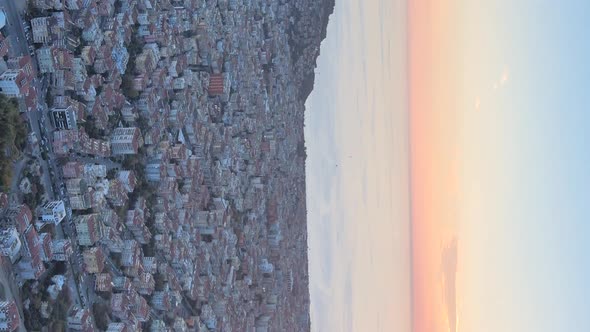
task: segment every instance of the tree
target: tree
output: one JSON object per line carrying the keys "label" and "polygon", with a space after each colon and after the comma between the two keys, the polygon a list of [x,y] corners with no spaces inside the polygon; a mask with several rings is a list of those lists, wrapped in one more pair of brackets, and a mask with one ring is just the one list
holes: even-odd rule
{"label": "tree", "polygon": [[92,307],[92,309],[96,325],[100,330],[105,330],[108,328],[109,320],[109,309],[105,304],[99,303],[94,303]]}
{"label": "tree", "polygon": [[0,185],[6,190],[11,183],[12,179],[12,160],[16,159],[24,148],[26,143],[27,129],[19,114],[19,109],[17,100],[13,98],[8,98],[4,95],[0,93],[0,175],[2,173]]}
{"label": "tree", "polygon": [[81,123],[81,127],[83,127],[85,132],[87,133],[90,138],[97,139],[102,139],[104,136],[104,131],[100,129],[97,128],[94,123],[96,122],[94,120],[90,115],[85,122]]}
{"label": "tree", "polygon": [[154,275],[155,283],[155,290],[160,291],[164,290],[165,285],[166,283],[165,276],[161,273],[157,273]]}
{"label": "tree", "polygon": [[116,0],[114,4],[114,8],[116,13],[120,13],[122,8],[122,1],[120,0]]}
{"label": "tree", "polygon": [[45,100],[49,108],[50,107],[54,104],[53,103],[54,99],[52,94],[51,93],[51,89],[47,89],[46,96],[45,95]]}
{"label": "tree", "polygon": [[117,173],[117,170],[115,169],[111,169],[107,171],[107,179],[112,180],[114,179]]}
{"label": "tree", "polygon": [[306,158],[307,157],[305,143],[304,141],[299,141],[297,147],[297,155],[300,157]]}
{"label": "tree", "polygon": [[27,4],[27,9],[28,15],[29,15],[34,18],[41,17],[45,15],[43,11],[36,6],[35,5],[33,0],[29,0]]}
{"label": "tree", "polygon": [[[139,92],[133,88],[133,76],[127,70],[122,79],[122,83],[121,86],[122,92],[127,98],[131,100],[136,100],[139,96]],[[129,62],[132,63],[131,59]]]}

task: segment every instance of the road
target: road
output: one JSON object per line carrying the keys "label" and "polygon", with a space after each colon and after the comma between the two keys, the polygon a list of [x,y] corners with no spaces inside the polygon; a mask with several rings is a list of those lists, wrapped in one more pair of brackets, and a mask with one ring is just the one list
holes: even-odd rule
{"label": "road", "polygon": [[[53,184],[64,184],[61,172],[55,161],[56,159],[52,147],[52,136],[51,138],[52,126],[47,115],[48,107],[44,99],[46,90],[48,86],[47,77],[41,79],[35,78],[31,86],[38,92],[37,109],[26,113],[30,126],[40,142],[44,140],[45,144],[40,144],[33,152],[38,158],[42,171],[41,181],[45,189],[46,198],[54,201],[57,197],[64,199],[68,208],[67,223],[72,216],[67,197],[58,197],[59,188],[54,188]],[[26,1],[0,0],[0,8],[5,9],[8,22],[10,44],[9,55],[13,57],[29,54],[29,46],[25,33],[21,16],[24,12]],[[74,301],[77,305],[84,304],[77,283],[77,279],[81,272],[79,264],[73,264],[73,260],[68,261],[70,268],[68,285],[75,293]],[[75,255],[79,252],[76,245],[75,236],[72,230],[64,234],[63,223],[56,228],[56,239],[71,238],[75,251]],[[24,164],[24,160],[21,164],[17,163],[16,171],[20,173]],[[12,275],[12,268],[8,266],[9,270],[3,269],[4,274]],[[41,158],[42,150],[47,154],[47,160]],[[33,61],[34,69],[38,72],[37,62]],[[19,298],[19,306],[22,311],[22,303]],[[89,285],[86,285],[86,292]]]}
{"label": "road", "polygon": [[26,5],[26,1],[0,0],[0,8],[4,8],[7,19],[7,23],[10,33],[8,37],[10,40],[10,47],[9,52],[19,54],[28,54],[28,43],[27,43],[21,15],[24,15]]}
{"label": "road", "polygon": [[[48,83],[47,77],[40,78],[36,77],[31,84],[37,92],[37,110],[25,113],[31,128],[39,140],[39,146],[32,152],[38,158],[42,171],[41,182],[45,189],[46,197],[49,200],[63,199],[68,214],[61,224],[56,227],[56,239],[67,238],[71,240],[74,250],[72,257],[68,262],[70,267],[68,274],[68,285],[75,295],[73,300],[77,306],[88,308],[96,298],[94,291],[94,279],[82,270],[82,264],[78,261],[81,254],[80,248],[78,247],[75,230],[69,226],[72,217],[69,199],[66,195],[61,194],[60,188],[64,183],[63,175],[61,169],[57,164],[55,155],[52,146],[52,136],[53,128],[48,115],[49,108],[45,100]],[[27,40],[22,17],[26,5],[26,1],[0,0],[0,8],[5,9],[8,22],[10,44],[9,55],[12,57],[29,54],[29,44]],[[108,170],[115,169],[121,169],[121,164],[105,158],[96,158],[84,156],[71,156],[71,159],[86,163],[97,163],[105,165]],[[113,272],[120,275],[122,271],[115,266],[109,257],[107,263]],[[16,164],[16,170],[19,174],[25,162]],[[1,271],[6,275],[12,275],[12,270],[10,265],[8,270]],[[33,66],[38,74],[38,64],[33,57]],[[79,283],[79,277],[84,275],[84,282]],[[22,304],[18,298],[19,307],[22,311]],[[46,160],[40,157],[46,155]],[[0,272],[0,282],[2,277]],[[16,290],[18,295],[18,286]]]}
{"label": "road", "polygon": [[[10,41],[9,56],[14,57],[29,54],[29,44],[26,38],[23,22],[23,18],[25,11],[26,1],[0,0],[0,8],[4,9],[6,14],[9,33],[8,37]],[[37,111],[27,112],[28,121],[37,138],[41,139],[46,135],[42,135],[41,128],[51,128],[48,117],[42,114],[48,110],[44,100],[45,94],[41,92],[44,91],[47,85],[47,79],[43,79],[35,78],[32,83],[32,87],[37,91],[38,101],[38,106]],[[41,162],[41,166],[43,171],[43,175],[41,180],[49,199],[54,199],[52,192],[52,184],[47,163]],[[37,63],[33,58],[33,66],[38,73]],[[41,151],[37,150],[33,153],[39,157]]]}
{"label": "road", "polygon": [[[28,45],[22,23],[21,15],[24,11],[26,5],[26,1],[0,0],[0,8],[4,9],[7,19],[7,28],[10,32],[7,37],[10,41],[9,56],[17,56],[25,54],[29,54]],[[19,313],[21,318],[21,322],[18,331],[26,331],[24,324],[24,316],[22,311],[23,305],[20,296],[20,289],[14,277],[14,273],[12,269],[12,265],[3,258],[2,267],[0,270],[0,281],[4,285],[7,295],[10,295],[16,301],[19,308]],[[26,163],[26,157],[17,162],[15,166],[13,184],[12,182],[11,191],[15,192],[22,169]],[[39,130],[37,127],[36,133],[39,137]],[[29,120],[32,125],[34,124],[29,116]],[[35,62],[34,66],[37,66]]]}

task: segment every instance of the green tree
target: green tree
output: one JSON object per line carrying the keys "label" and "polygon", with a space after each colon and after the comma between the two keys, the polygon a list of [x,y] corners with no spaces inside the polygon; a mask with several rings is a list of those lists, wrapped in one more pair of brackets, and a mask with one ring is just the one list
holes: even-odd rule
{"label": "green tree", "polygon": [[0,163],[1,185],[5,190],[10,185],[12,178],[12,161],[20,156],[20,152],[26,147],[27,128],[20,115],[19,108],[17,100],[13,98],[9,98],[0,93]]}
{"label": "green tree", "polygon": [[100,330],[105,330],[108,328],[109,320],[109,309],[105,304],[101,303],[94,303],[92,307],[92,309],[96,325]]}

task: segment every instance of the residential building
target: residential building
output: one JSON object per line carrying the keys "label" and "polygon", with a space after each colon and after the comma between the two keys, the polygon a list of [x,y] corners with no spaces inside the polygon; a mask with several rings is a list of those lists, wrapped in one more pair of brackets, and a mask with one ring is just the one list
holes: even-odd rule
{"label": "residential building", "polygon": [[95,282],[95,291],[102,292],[111,292],[113,287],[113,283],[111,274],[109,273],[101,273],[96,275]]}
{"label": "residential building", "polygon": [[150,326],[150,332],[165,332],[169,331],[169,328],[168,328],[163,320],[152,320],[152,322]]}
{"label": "residential building", "polygon": [[119,277],[114,277],[112,278],[113,286],[114,289],[119,292],[128,291],[132,288],[132,281],[128,278],[124,276],[117,276]]}
{"label": "residential building", "polygon": [[106,332],[128,332],[132,330],[128,329],[126,324],[124,323],[120,323],[110,322],[108,326]]}
{"label": "residential building", "polygon": [[0,93],[1,93],[9,97],[20,97],[28,94],[29,88],[29,81],[24,71],[20,69],[9,69],[0,75]]}
{"label": "residential building", "polygon": [[111,154],[110,144],[107,141],[95,139],[90,138],[84,131],[80,130],[79,137],[76,148],[79,152],[96,156],[109,157]]}
{"label": "residential building", "polygon": [[20,240],[18,231],[17,231],[16,227],[11,227],[0,232],[0,254],[9,258],[12,264],[17,260],[20,255],[20,250],[22,245]]}
{"label": "residential building", "polygon": [[69,316],[67,320],[67,324],[68,330],[87,332],[91,332],[95,331],[93,322],[92,315],[89,309],[75,308]]}
{"label": "residential building", "polygon": [[112,295],[110,305],[112,313],[114,316],[122,320],[126,320],[128,318],[130,306],[129,299],[127,293],[116,293]]}
{"label": "residential building", "polygon": [[126,267],[133,268],[139,266],[141,263],[141,256],[142,254],[141,247],[137,241],[132,239],[130,240],[124,240],[124,247],[121,258],[121,266]]}
{"label": "residential building", "polygon": [[60,131],[53,131],[53,149],[56,154],[61,155],[66,155],[70,153],[70,151],[76,148],[78,144],[79,140],[79,132],[74,130],[64,130]]}
{"label": "residential building", "polygon": [[124,128],[117,128],[112,132],[111,137],[111,153],[114,155],[137,154],[138,150],[143,144],[143,140],[139,128],[133,127],[128,127]]}
{"label": "residential building", "polygon": [[84,165],[84,176],[87,178],[105,178],[107,174],[107,169],[105,165],[87,163],[87,164]]}
{"label": "residential building", "polygon": [[40,257],[44,262],[48,262],[52,260],[53,260],[53,254],[52,247],[53,243],[52,241],[52,237],[50,233],[42,233],[39,235],[40,247]]}
{"label": "residential building", "polygon": [[21,279],[28,280],[37,279],[46,271],[42,260],[49,260],[52,258],[51,237],[49,233],[42,233],[40,237],[35,228],[31,224],[25,231],[22,238],[23,240],[23,249],[21,249],[22,258],[17,265],[15,270]]}
{"label": "residential building", "polygon": [[83,195],[77,195],[71,196],[69,197],[70,203],[72,210],[84,210],[88,209],[92,207],[92,201],[91,194],[87,193]]}
{"label": "residential building", "polygon": [[208,92],[210,96],[218,96],[223,94],[224,92],[224,79],[222,75],[223,74],[211,74],[209,81],[209,83]]}
{"label": "residential building", "polygon": [[87,181],[83,178],[74,178],[72,179],[67,179],[65,182],[66,188],[68,195],[81,195],[85,194],[88,190],[89,187]]}
{"label": "residential building", "polygon": [[41,242],[39,238],[39,235],[34,227],[30,226],[24,231],[22,239],[23,239],[23,253],[28,257],[30,257],[36,261],[41,261]]}
{"label": "residential building", "polygon": [[8,52],[10,48],[10,40],[6,38],[0,32],[0,57],[3,57],[8,54]]}
{"label": "residential building", "polygon": [[90,214],[88,215],[81,215],[75,218],[75,223],[76,231],[78,239],[78,244],[82,246],[89,246],[93,245],[100,239],[102,226],[96,214]]}
{"label": "residential building", "polygon": [[64,202],[61,199],[56,201],[50,201],[43,205],[40,212],[42,221],[48,223],[46,222],[52,223],[56,225],[58,224],[65,218],[66,214]]}
{"label": "residential building", "polygon": [[34,18],[30,21],[32,29],[33,41],[35,43],[45,43],[49,41],[50,37],[50,17],[37,17],[39,18]]}
{"label": "residential building", "polygon": [[132,290],[129,294],[129,298],[131,307],[133,311],[134,316],[141,322],[145,322],[149,320],[150,316],[150,309],[149,304],[145,298],[136,292]]}
{"label": "residential building", "polygon": [[8,69],[17,70],[21,70],[23,71],[28,82],[32,81],[32,80],[36,75],[33,65],[31,56],[27,54],[28,55],[23,55],[15,57],[9,58],[7,62]]}
{"label": "residential building", "polygon": [[36,280],[40,278],[46,271],[46,269],[41,259],[37,256],[38,257],[24,257],[19,261],[15,267],[15,271],[18,277],[22,280]]}
{"label": "residential building", "polygon": [[55,69],[54,51],[53,53],[54,48],[49,46],[45,46],[36,50],[37,60],[40,73],[44,74],[47,73],[51,73],[55,72],[56,68]]}
{"label": "residential building", "polygon": [[77,129],[77,120],[76,111],[73,107],[69,106],[65,108],[56,108],[52,109],[51,114],[51,119],[55,128],[60,130],[64,130]]}
{"label": "residential building", "polygon": [[113,206],[119,207],[125,205],[128,199],[127,191],[121,181],[117,179],[113,179],[108,182],[108,192],[106,193],[106,197]]}
{"label": "residential building", "polygon": [[104,270],[105,257],[103,252],[101,248],[97,247],[93,247],[88,249],[83,252],[83,256],[85,271],[89,273],[100,273]]}
{"label": "residential building", "polygon": [[53,240],[52,247],[53,256],[53,260],[60,261],[67,261],[72,254],[73,250],[70,239],[56,239],[58,240]]}
{"label": "residential building", "polygon": [[135,172],[134,171],[126,170],[122,170],[124,171],[119,171],[117,174],[117,179],[122,183],[125,190],[129,193],[133,192],[137,183],[137,180],[135,176]]}
{"label": "residential building", "polygon": [[154,292],[155,286],[155,280],[152,274],[148,273],[140,273],[139,276],[134,279],[134,285],[137,290],[137,292],[143,295],[150,295]]}
{"label": "residential building", "polygon": [[0,228],[4,229],[5,228],[12,226],[16,227],[17,231],[22,235],[32,221],[32,212],[26,204],[22,204],[15,206],[11,206],[7,208],[3,211],[3,215],[0,224]]}
{"label": "residential building", "polygon": [[70,161],[65,164],[62,168],[63,177],[68,179],[73,178],[78,178],[82,177],[84,170],[84,166],[82,163],[75,161]]}

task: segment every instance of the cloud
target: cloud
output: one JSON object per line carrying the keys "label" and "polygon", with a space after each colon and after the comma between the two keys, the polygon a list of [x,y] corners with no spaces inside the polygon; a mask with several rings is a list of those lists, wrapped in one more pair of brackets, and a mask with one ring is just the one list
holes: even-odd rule
{"label": "cloud", "polygon": [[509,71],[507,67],[506,66],[503,70],[500,80],[500,85],[502,85],[506,84],[509,78]]}
{"label": "cloud", "polygon": [[510,74],[509,70],[507,66],[506,65],[502,71],[502,72],[498,81],[493,83],[493,89],[496,90],[501,87],[507,84],[508,80],[509,80]]}

